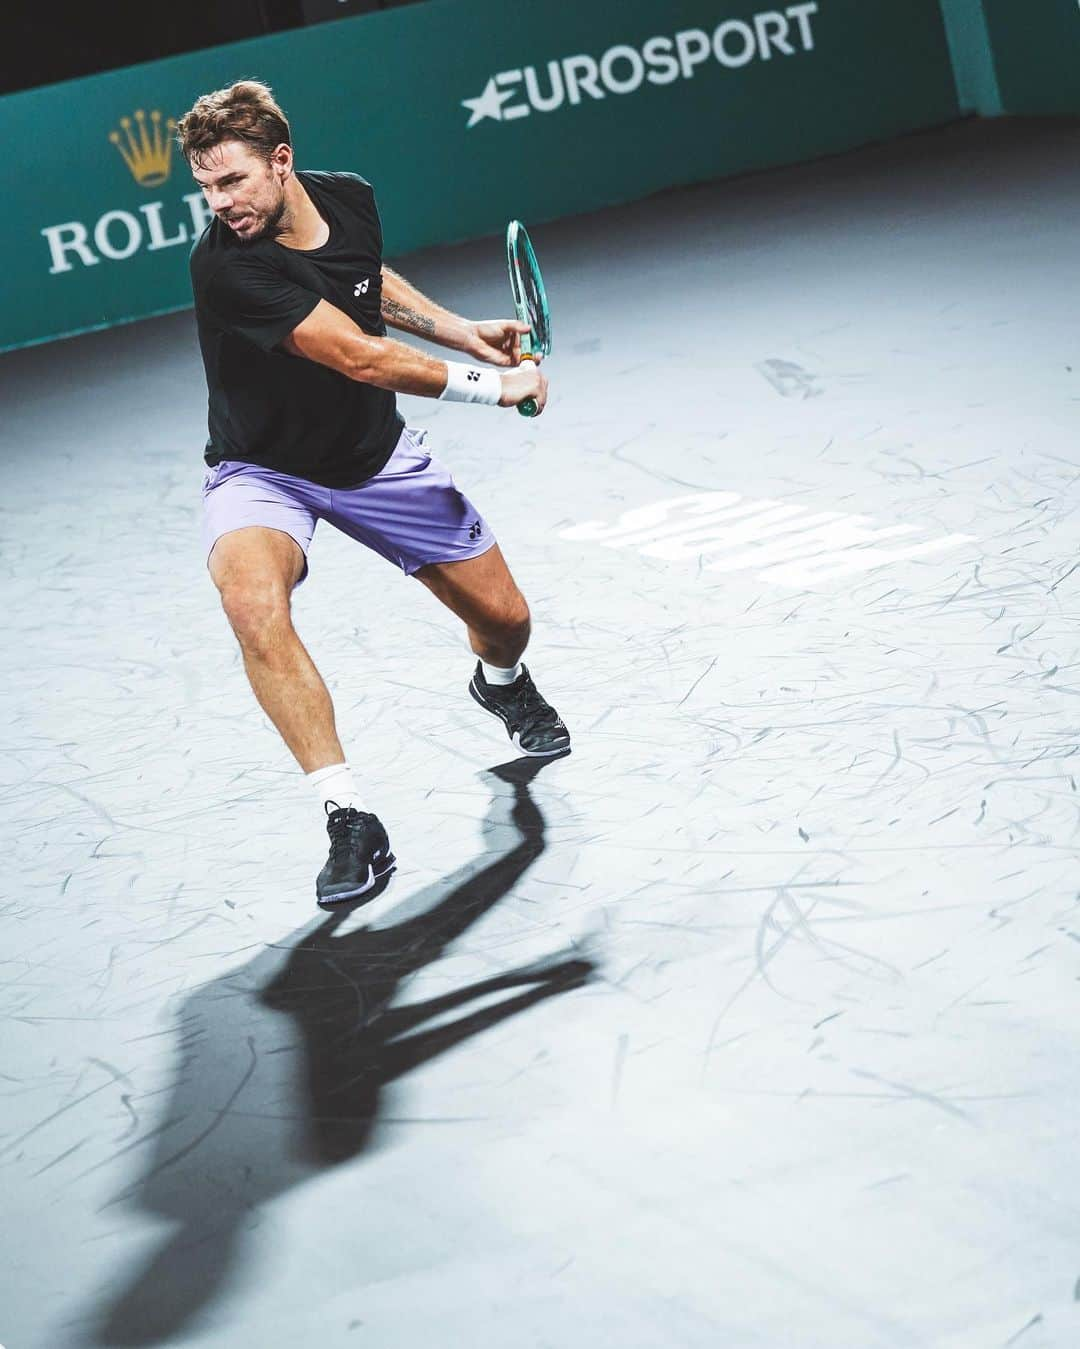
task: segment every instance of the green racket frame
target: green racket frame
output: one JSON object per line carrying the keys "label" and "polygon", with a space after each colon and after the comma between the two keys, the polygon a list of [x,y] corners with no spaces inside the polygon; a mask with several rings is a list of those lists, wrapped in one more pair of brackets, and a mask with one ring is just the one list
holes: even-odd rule
{"label": "green racket frame", "polygon": [[[527,230],[520,220],[512,220],[507,228],[507,262],[513,299],[518,319],[529,325],[529,332],[521,337],[521,360],[537,360],[537,354],[550,355],[552,345],[550,313],[542,275]],[[522,416],[535,417],[538,411],[536,400],[530,397],[517,406]]]}

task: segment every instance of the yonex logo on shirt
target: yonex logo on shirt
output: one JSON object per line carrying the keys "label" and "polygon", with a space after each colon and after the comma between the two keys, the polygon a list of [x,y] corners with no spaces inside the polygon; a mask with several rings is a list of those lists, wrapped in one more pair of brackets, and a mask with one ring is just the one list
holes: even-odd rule
{"label": "yonex logo on shirt", "polygon": [[356,283],[354,290],[354,297],[357,297],[368,292],[370,284],[370,278],[366,278]]}
{"label": "yonex logo on shirt", "polygon": [[733,18],[722,22],[712,31],[692,27],[670,35],[655,35],[639,46],[622,43],[612,46],[598,58],[584,52],[548,62],[541,72],[534,66],[502,71],[490,77],[481,95],[461,101],[470,114],[467,130],[488,119],[501,122],[554,111],[566,105],[577,106],[585,101],[635,93],[646,83],[663,86],[694,78],[697,67],[713,63],[729,69],[815,50],[811,19],[820,9],[812,0],[778,9],[763,10],[744,19]]}

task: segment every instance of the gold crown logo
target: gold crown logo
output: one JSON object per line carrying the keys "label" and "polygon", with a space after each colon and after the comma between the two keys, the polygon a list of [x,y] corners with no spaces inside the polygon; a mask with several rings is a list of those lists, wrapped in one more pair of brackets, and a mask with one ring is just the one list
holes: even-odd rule
{"label": "gold crown logo", "polygon": [[172,134],[176,127],[176,120],[170,117],[163,124],[162,113],[156,109],[151,112],[148,124],[145,112],[141,109],[134,112],[134,123],[131,117],[122,117],[120,121],[121,130],[114,130],[109,136],[138,184],[147,187],[159,186],[168,179],[171,166]]}

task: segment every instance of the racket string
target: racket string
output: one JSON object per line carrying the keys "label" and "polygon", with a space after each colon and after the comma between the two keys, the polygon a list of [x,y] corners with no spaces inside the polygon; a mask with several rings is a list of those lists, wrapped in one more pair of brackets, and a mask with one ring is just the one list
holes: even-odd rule
{"label": "racket string", "polygon": [[522,227],[511,234],[511,278],[515,301],[523,312],[521,316],[530,324],[534,345],[546,354],[550,351],[551,341],[550,319],[542,277],[536,257],[527,234]]}

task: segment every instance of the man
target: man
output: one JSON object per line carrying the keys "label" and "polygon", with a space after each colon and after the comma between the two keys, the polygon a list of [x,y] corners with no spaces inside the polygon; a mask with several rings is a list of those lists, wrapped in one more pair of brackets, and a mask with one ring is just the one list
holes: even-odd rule
{"label": "man", "polygon": [[[209,394],[208,472],[203,487],[207,565],[239,644],[254,694],[310,780],[326,812],[331,853],[316,882],[317,901],[325,907],[367,894],[396,866],[386,831],[362,799],[337,734],[329,692],[290,622],[290,591],[306,577],[308,548],[317,519],[323,519],[416,577],[465,622],[477,664],[468,688],[475,701],[502,720],[519,753],[543,757],[567,752],[570,735],[520,662],[530,631],[529,610],[484,519],[396,411],[396,392],[512,408],[531,396],[543,410],[548,381],[534,363],[520,363],[521,322],[509,320],[470,322],[432,303],[381,261],[381,229],[371,186],[353,174],[296,171],[288,122],[266,85],[246,80],[200,98],[178,125],[178,143],[215,217],[192,249],[191,266],[196,314]],[[440,360],[386,337],[386,323],[468,355],[469,364]]]}

